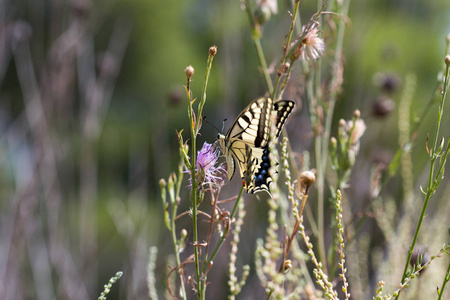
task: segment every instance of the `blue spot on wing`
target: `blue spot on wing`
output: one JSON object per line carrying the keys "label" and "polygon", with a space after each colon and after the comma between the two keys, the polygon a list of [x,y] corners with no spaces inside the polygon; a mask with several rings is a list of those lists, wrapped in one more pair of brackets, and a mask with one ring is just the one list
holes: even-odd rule
{"label": "blue spot on wing", "polygon": [[263,153],[257,173],[255,173],[254,177],[254,181],[256,189],[256,190],[261,189],[267,189],[268,191],[268,184],[269,172],[270,164],[269,153],[268,149],[264,149]]}

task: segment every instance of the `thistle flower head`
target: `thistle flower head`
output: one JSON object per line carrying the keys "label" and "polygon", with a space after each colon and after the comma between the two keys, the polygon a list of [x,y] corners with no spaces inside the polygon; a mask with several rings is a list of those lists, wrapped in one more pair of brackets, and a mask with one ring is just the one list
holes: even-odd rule
{"label": "thistle flower head", "polygon": [[305,48],[303,54],[303,58],[306,59],[314,60],[320,57],[323,53],[325,49],[325,47],[324,42],[322,38],[318,37],[318,29],[314,27],[305,35],[304,42]]}
{"label": "thistle flower head", "polygon": [[323,52],[324,52],[325,48],[324,40],[318,36],[318,30],[316,24],[311,25],[313,26],[305,27],[305,25],[302,29],[304,36],[302,41],[297,47],[293,54],[294,54],[293,58],[299,58],[302,60],[313,60],[313,61],[322,56]]}
{"label": "thistle flower head", "polygon": [[[215,149],[213,145],[205,142],[201,150],[197,152],[197,156],[195,174],[195,179],[197,184],[200,188],[209,187],[216,189],[220,187],[220,182],[223,181],[226,171],[222,163],[216,166],[218,160],[219,154],[218,149]],[[192,173],[191,175],[189,187],[192,188]]]}

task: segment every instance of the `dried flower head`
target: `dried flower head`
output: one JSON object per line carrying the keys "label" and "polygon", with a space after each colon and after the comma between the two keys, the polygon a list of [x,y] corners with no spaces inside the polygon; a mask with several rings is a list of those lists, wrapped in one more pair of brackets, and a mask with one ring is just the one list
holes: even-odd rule
{"label": "dried flower head", "polygon": [[[366,129],[366,127],[365,123],[362,119],[358,119],[355,123],[355,127],[352,133],[351,138],[351,145],[355,145],[357,143],[364,133]],[[350,130],[353,126],[353,122],[349,120],[348,125],[348,130]]]}
{"label": "dried flower head", "polygon": [[[294,51],[291,57],[292,60],[298,59],[305,60],[315,60],[320,57],[321,57],[325,49],[324,40],[318,36],[318,32],[317,25],[313,24],[312,26],[307,26],[302,28],[302,35],[304,36],[301,43],[299,43],[297,47]],[[298,37],[297,39],[294,44],[298,42]]]}
{"label": "dried flower head", "polygon": [[314,60],[320,57],[323,53],[325,49],[325,47],[323,39],[318,36],[318,29],[314,27],[309,31],[308,31],[303,40],[304,46],[304,50],[301,56],[303,60],[304,59]]}
{"label": "dried flower head", "polygon": [[384,96],[379,96],[376,100],[373,106],[372,107],[372,114],[376,117],[384,117],[390,114],[391,112],[395,107],[395,103],[390,99]]}
{"label": "dried flower head", "polygon": [[376,86],[380,87],[382,91],[387,93],[390,94],[398,90],[398,89],[401,85],[402,81],[400,77],[397,75],[393,73],[388,73],[378,72],[373,76],[373,81]]}
{"label": "dried flower head", "polygon": [[[215,149],[213,145],[205,142],[201,150],[197,154],[195,179],[197,184],[200,188],[211,188],[216,189],[220,187],[220,182],[225,178],[226,171],[222,163],[216,166],[218,160],[219,154],[218,149]],[[190,182],[189,187],[192,188],[192,178],[190,178]],[[186,174],[190,171],[185,171]]]}
{"label": "dried flower head", "polygon": [[353,120],[347,122],[345,129],[344,135],[348,138],[350,143],[350,147],[347,153],[347,157],[348,167],[352,166],[355,162],[356,156],[359,151],[360,143],[359,141],[366,129],[366,125],[362,119],[357,119],[354,124]]}

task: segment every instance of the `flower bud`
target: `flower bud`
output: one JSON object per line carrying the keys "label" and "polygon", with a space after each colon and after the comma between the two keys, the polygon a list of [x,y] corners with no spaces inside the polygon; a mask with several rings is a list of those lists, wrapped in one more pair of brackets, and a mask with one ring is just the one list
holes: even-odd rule
{"label": "flower bud", "polygon": [[330,142],[330,147],[333,149],[337,149],[337,139],[335,137],[331,137]]}
{"label": "flower bud", "polygon": [[209,48],[209,55],[213,57],[217,54],[217,47],[215,46],[213,46]]}
{"label": "flower bud", "polygon": [[360,113],[361,114],[359,110],[357,108],[354,112],[353,117],[357,119],[361,118],[360,117]]}
{"label": "flower bud", "polygon": [[184,240],[187,236],[188,234],[187,230],[183,228],[180,233],[180,240]]}
{"label": "flower bud", "polygon": [[193,76],[194,72],[194,69],[190,64],[187,68],[186,66],[185,73],[187,77],[187,78],[191,78]]}
{"label": "flower bud", "polygon": [[308,189],[315,181],[315,174],[311,171],[305,171],[301,173],[299,179],[300,184],[303,190]]}
{"label": "flower bud", "polygon": [[289,259],[287,259],[284,263],[284,271],[285,273],[289,272],[292,267],[292,261]]}
{"label": "flower bud", "polygon": [[255,17],[256,21],[258,24],[262,24],[270,20],[272,12],[271,11],[270,7],[263,2],[261,5],[259,5],[255,11]]}
{"label": "flower bud", "polygon": [[161,180],[160,178],[159,185],[161,189],[165,188],[166,184],[167,184],[164,178],[162,178]]}
{"label": "flower bud", "polygon": [[446,65],[449,66],[450,64],[450,55],[446,55],[445,57],[445,61],[444,59]]}

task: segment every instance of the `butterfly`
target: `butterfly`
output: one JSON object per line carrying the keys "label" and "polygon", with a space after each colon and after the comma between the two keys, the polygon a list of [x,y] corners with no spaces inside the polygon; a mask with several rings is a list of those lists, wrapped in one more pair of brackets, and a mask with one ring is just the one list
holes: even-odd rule
{"label": "butterfly", "polygon": [[290,100],[281,100],[274,102],[271,98],[265,97],[260,97],[251,102],[240,114],[229,129],[226,135],[218,134],[219,145],[227,161],[228,173],[229,181],[233,177],[237,163],[243,183],[248,192],[253,193],[263,191],[270,193],[269,186],[272,180],[268,172],[270,167],[269,150],[268,148],[271,122],[275,122],[276,128],[276,137],[278,137],[286,120],[296,104]]}

